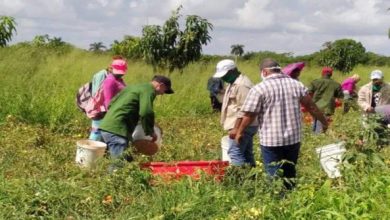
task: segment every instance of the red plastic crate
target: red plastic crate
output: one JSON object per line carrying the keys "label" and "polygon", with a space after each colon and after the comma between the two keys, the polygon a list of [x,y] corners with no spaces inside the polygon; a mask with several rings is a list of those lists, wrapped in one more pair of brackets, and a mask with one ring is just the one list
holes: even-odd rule
{"label": "red plastic crate", "polygon": [[229,161],[220,161],[214,160],[216,161],[183,161],[167,163],[165,162],[155,162],[145,163],[141,164],[141,168],[148,169],[155,175],[161,176],[166,179],[178,179],[184,176],[190,176],[195,179],[199,179],[202,172],[208,175],[216,177],[215,179],[221,180],[225,172],[225,168],[229,165]]}

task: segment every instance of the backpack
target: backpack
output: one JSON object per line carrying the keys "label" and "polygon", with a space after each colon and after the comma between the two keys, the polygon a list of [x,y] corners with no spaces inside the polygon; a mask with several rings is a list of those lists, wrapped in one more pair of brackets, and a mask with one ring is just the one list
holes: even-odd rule
{"label": "backpack", "polygon": [[[79,88],[76,97],[76,105],[88,118],[96,120],[103,118],[107,110],[104,104],[104,99],[102,85],[104,81],[108,74],[106,70],[102,70],[94,75],[92,81],[85,84]],[[92,90],[95,86],[95,91]]]}

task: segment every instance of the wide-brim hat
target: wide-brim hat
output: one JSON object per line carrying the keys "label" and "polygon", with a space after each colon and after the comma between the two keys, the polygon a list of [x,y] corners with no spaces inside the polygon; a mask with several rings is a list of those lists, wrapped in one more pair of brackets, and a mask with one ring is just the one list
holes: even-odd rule
{"label": "wide-brim hat", "polygon": [[289,64],[282,69],[282,72],[287,75],[291,76],[291,74],[294,70],[298,69],[300,72],[305,67],[305,63],[303,62],[295,62],[297,63],[293,63]]}

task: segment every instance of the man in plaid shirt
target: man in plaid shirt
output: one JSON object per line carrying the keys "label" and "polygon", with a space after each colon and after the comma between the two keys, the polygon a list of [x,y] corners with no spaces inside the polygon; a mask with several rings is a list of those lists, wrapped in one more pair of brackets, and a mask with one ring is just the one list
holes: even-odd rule
{"label": "man in plaid shirt", "polygon": [[[235,138],[240,143],[243,130],[258,116],[261,151],[266,172],[271,176],[275,176],[279,168],[283,171],[282,177],[293,178],[296,176],[295,164],[297,163],[300,146],[302,125],[301,120],[300,103],[312,114],[310,115],[322,122],[326,131],[328,124],[324,116],[315,105],[307,91],[307,88],[300,82],[282,73],[279,64],[275,61],[271,59],[264,59],[260,66],[261,76],[264,80],[252,88],[247,96],[243,105],[241,111],[245,113]],[[293,185],[285,181],[285,186],[290,190]]]}

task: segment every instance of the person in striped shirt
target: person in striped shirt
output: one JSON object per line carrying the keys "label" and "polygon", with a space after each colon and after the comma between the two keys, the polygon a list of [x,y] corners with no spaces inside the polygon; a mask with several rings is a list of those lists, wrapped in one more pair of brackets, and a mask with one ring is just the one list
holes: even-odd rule
{"label": "person in striped shirt", "polygon": [[[300,103],[306,108],[312,116],[324,124],[324,132],[328,124],[325,117],[314,103],[311,98],[306,87],[300,82],[282,73],[280,65],[274,60],[267,58],[260,64],[260,73],[263,81],[254,86],[249,92],[241,109],[244,114],[236,135],[235,140],[240,142],[245,128],[257,117],[259,124],[258,133],[259,131],[261,152],[266,171],[269,176],[276,176],[280,168],[283,172],[282,177],[288,178],[292,178],[296,177],[295,165],[298,159],[298,155],[301,143],[302,125]],[[290,190],[293,186],[290,181],[285,181],[285,187]]]}

